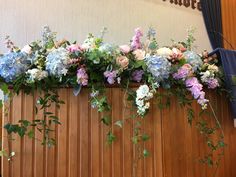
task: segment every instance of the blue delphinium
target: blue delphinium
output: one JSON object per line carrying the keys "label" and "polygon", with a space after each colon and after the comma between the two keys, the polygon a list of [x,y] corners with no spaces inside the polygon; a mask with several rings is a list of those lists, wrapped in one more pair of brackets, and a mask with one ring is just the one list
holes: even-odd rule
{"label": "blue delphinium", "polygon": [[11,53],[7,53],[1,56],[0,57],[0,76],[7,82],[11,82],[18,76],[26,71],[30,64],[30,61],[28,60],[28,56],[26,53],[22,52],[9,52]]}
{"label": "blue delphinium", "polygon": [[147,66],[148,71],[154,76],[156,81],[159,82],[169,78],[169,76],[171,68],[171,64],[165,57],[153,55],[154,56],[150,56],[145,59]]}
{"label": "blue delphinium", "polygon": [[69,67],[70,57],[69,59],[69,54],[68,50],[62,47],[59,48],[54,50],[49,53],[46,58],[46,69],[49,73],[49,75],[52,75],[57,77],[60,78],[64,75],[66,75]]}
{"label": "blue delphinium", "polygon": [[186,62],[190,64],[193,68],[194,72],[195,71],[200,68],[203,64],[201,57],[196,53],[192,51],[186,51],[185,53],[184,51],[184,55],[183,53],[185,60],[186,58]]}

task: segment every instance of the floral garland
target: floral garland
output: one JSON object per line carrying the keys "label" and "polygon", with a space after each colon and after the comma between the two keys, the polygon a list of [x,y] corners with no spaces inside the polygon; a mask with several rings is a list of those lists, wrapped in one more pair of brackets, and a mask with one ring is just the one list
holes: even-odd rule
{"label": "floral garland", "polygon": [[[5,127],[10,136],[13,133],[17,133],[21,136],[27,135],[32,138],[35,136],[32,127],[35,127],[44,134],[42,144],[52,145],[57,142],[48,135],[51,131],[50,125],[53,123],[60,124],[59,118],[45,110],[54,102],[58,107],[64,102],[59,97],[55,88],[62,87],[74,87],[74,95],[78,95],[82,87],[86,86],[91,89],[91,106],[98,109],[99,112],[109,113],[110,107],[105,94],[106,85],[116,84],[125,89],[128,100],[132,102],[136,111],[131,119],[135,120],[133,143],[137,145],[149,139],[149,136],[141,131],[140,124],[150,108],[150,99],[154,98],[159,101],[159,107],[162,108],[169,105],[169,98],[173,95],[177,95],[180,105],[188,107],[188,120],[191,124],[194,114],[190,104],[196,99],[203,111],[207,109],[209,101],[205,96],[204,87],[211,89],[218,89],[222,88],[222,73],[217,60],[208,57],[206,52],[200,55],[193,51],[192,45],[195,40],[190,29],[186,42],[175,42],[170,46],[159,48],[155,35],[157,33],[150,27],[145,42],[142,42],[143,33],[140,28],[137,28],[130,44],[118,46],[103,42],[104,30],[101,37],[96,37],[90,34],[82,44],[72,43],[66,40],[56,41],[56,35],[47,26],[43,28],[42,40],[33,42],[20,49],[7,37],[6,44],[10,52],[0,55],[0,80],[1,88],[8,97],[13,97],[13,93],[18,93],[22,90],[27,93],[31,93],[35,90],[43,91],[44,95],[37,100],[36,111],[40,109],[44,110],[43,118],[34,120],[33,122],[21,121],[16,124],[6,124]],[[209,128],[205,122],[199,122],[198,124],[201,132],[205,133],[212,152],[219,148],[223,147],[223,135],[220,136],[219,140],[215,145],[208,135],[212,134],[221,126],[216,123],[216,127]],[[106,113],[101,122],[111,127],[111,118]],[[116,138],[111,129],[107,134],[108,143],[112,143]],[[211,152],[203,161],[213,165],[212,153]],[[140,83],[139,88],[135,91],[129,87],[130,83]],[[124,122],[121,120],[113,123],[121,128]],[[163,88],[167,91],[163,94],[158,93],[158,88]],[[143,155],[146,156],[149,154],[147,149],[143,149]],[[13,92],[11,92],[7,89],[9,85],[12,86]],[[188,97],[190,92],[193,97]],[[212,129],[212,133],[208,132]]]}

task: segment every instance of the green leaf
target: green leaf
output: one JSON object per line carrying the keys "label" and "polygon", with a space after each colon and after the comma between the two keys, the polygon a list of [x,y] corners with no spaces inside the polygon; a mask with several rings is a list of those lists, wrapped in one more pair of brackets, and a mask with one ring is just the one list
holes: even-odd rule
{"label": "green leaf", "polygon": [[113,134],[110,130],[107,135],[107,140],[108,144],[112,144],[115,140],[116,138],[114,134]]}
{"label": "green leaf", "polygon": [[157,49],[157,45],[158,46],[156,42],[157,41],[153,41],[149,44],[148,48],[149,46],[149,49],[153,50]]}
{"label": "green leaf", "polygon": [[111,118],[109,116],[105,116],[100,120],[106,125],[110,125],[111,121]]}
{"label": "green leaf", "polygon": [[7,95],[9,92],[8,85],[4,83],[4,84],[1,85],[1,90],[3,91],[4,95]]}
{"label": "green leaf", "polygon": [[150,154],[148,150],[146,149],[143,150],[143,155],[144,157],[148,157]]}
{"label": "green leaf", "polygon": [[138,136],[133,136],[132,139],[133,144],[138,144],[139,139]]}
{"label": "green leaf", "polygon": [[8,156],[6,151],[5,150],[1,150],[0,153],[0,157],[7,157]]}
{"label": "green leaf", "polygon": [[34,139],[34,135],[35,135],[33,130],[29,130],[28,134],[27,132],[28,137],[32,139],[33,137]]}
{"label": "green leaf", "polygon": [[146,134],[143,134],[142,137],[142,141],[146,141],[150,139],[150,136]]}

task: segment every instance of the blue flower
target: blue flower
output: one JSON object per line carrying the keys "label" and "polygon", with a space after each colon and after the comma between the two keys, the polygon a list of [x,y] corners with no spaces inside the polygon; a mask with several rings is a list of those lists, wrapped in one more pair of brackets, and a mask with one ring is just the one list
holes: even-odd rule
{"label": "blue flower", "polygon": [[165,57],[153,55],[154,56],[150,56],[145,59],[147,66],[148,71],[154,76],[157,82],[159,82],[169,78],[169,76],[171,68],[171,64]]}
{"label": "blue flower", "polygon": [[66,49],[61,47],[61,48],[56,49],[50,52],[46,58],[46,69],[49,73],[49,75],[52,75],[57,77],[60,78],[64,75],[66,75],[68,70],[70,61],[68,49],[67,51]]}
{"label": "blue flower", "polygon": [[7,82],[12,82],[16,77],[25,72],[28,68],[31,62],[30,61],[27,54],[23,52],[11,52],[0,56],[0,76]]}
{"label": "blue flower", "polygon": [[195,71],[200,68],[203,64],[201,57],[196,53],[192,51],[186,51],[185,53],[184,51],[184,55],[183,53],[185,60],[186,58],[186,62],[190,64],[193,68],[194,72]]}

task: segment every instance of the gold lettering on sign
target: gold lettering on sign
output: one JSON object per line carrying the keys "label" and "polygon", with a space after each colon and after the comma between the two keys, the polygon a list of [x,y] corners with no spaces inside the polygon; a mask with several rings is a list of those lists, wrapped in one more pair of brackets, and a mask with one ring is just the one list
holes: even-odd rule
{"label": "gold lettering on sign", "polygon": [[[169,0],[170,3],[173,4],[181,6],[185,6],[186,8],[199,9],[197,10],[201,11],[201,7],[200,0]],[[168,0],[164,0],[162,1],[166,1]]]}

